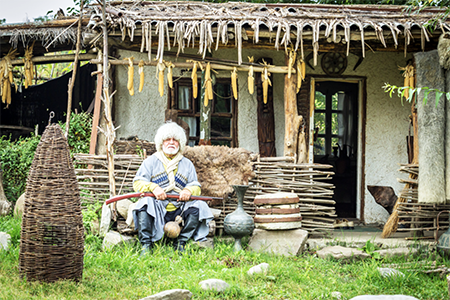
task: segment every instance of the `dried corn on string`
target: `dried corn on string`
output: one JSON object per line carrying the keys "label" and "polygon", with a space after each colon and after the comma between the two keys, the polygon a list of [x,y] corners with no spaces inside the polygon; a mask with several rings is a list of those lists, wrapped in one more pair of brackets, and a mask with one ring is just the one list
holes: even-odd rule
{"label": "dried corn on string", "polygon": [[213,100],[213,91],[211,73],[211,69],[210,64],[208,61],[205,71],[205,86],[204,105],[205,107],[208,106],[209,102],[209,100]]}
{"label": "dried corn on string", "polygon": [[138,65],[138,71],[140,80],[139,87],[139,93],[142,92],[144,84],[144,61],[142,60],[141,59]]}
{"label": "dried corn on string", "polygon": [[414,74],[415,76],[415,69],[413,65],[409,64],[405,67],[399,67],[399,70],[405,71],[403,72],[404,80],[404,84],[403,95],[405,99],[409,99],[410,93],[410,89],[414,89],[415,87]]}
{"label": "dried corn on string", "polygon": [[26,89],[30,86],[32,85],[32,80],[34,77],[34,66],[32,60],[31,60],[33,55],[32,54],[34,45],[34,41],[33,44],[30,46],[26,48],[23,60],[24,64],[24,71],[25,79],[24,84]]}
{"label": "dried corn on string", "polygon": [[8,52],[8,54],[4,56],[0,62],[0,83],[1,91],[2,103],[6,104],[7,109],[11,103],[11,84],[14,83],[12,71],[13,66],[12,66],[11,62],[16,56],[16,49],[11,48]]}
{"label": "dried corn on string", "polygon": [[298,93],[300,90],[302,82],[305,78],[306,74],[306,64],[304,60],[302,58],[298,57],[297,58],[297,66],[296,64],[297,72],[297,88],[296,92]]}
{"label": "dried corn on string", "polygon": [[263,59],[263,63],[264,67],[262,74],[261,72],[261,76],[263,89],[263,101],[265,105],[267,103],[268,93],[268,86],[272,84],[271,83],[269,76],[270,76],[270,72],[268,72],[268,67],[269,65]]}
{"label": "dried corn on string", "polygon": [[132,97],[134,94],[134,65],[133,63],[134,57],[126,58],[126,61],[127,59],[129,64],[128,69],[128,77],[127,88],[129,92],[129,93]]}
{"label": "dried corn on string", "polygon": [[296,54],[294,50],[290,50],[289,52],[288,69],[288,78],[291,78],[292,69],[293,69],[295,62],[296,58]]}
{"label": "dried corn on string", "polygon": [[165,62],[165,65],[168,70],[167,75],[168,84],[170,89],[174,88],[173,87],[173,68],[176,66],[171,62]]}
{"label": "dried corn on string", "polygon": [[236,101],[238,99],[237,82],[237,67],[234,67],[232,72],[231,73],[231,80],[233,96]]}
{"label": "dried corn on string", "polygon": [[[252,65],[249,66],[248,77],[248,89],[250,94],[253,94],[254,92],[254,70]],[[254,57],[252,56],[253,57],[248,57],[249,61],[249,63],[253,63],[254,61]]]}
{"label": "dried corn on string", "polygon": [[198,79],[197,72],[199,63],[201,68],[201,64],[200,63],[196,61],[191,61],[193,62],[192,75],[191,73],[192,85],[192,90],[194,99],[197,98],[198,94]]}
{"label": "dried corn on string", "polygon": [[164,76],[165,64],[162,62],[158,62],[157,64],[156,73],[156,77],[158,80],[158,90],[160,94],[161,97],[163,97],[164,93]]}

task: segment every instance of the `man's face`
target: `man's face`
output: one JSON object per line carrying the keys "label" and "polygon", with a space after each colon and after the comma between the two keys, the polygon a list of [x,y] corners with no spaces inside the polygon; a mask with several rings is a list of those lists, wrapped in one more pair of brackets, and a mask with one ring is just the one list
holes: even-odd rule
{"label": "man's face", "polygon": [[162,148],[163,152],[168,155],[176,155],[179,150],[179,143],[176,139],[172,138],[170,138],[163,141]]}

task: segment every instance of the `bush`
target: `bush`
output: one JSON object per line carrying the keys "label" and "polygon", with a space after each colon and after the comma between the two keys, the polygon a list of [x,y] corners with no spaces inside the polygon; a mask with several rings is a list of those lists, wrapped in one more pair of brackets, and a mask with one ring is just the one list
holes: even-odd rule
{"label": "bush", "polygon": [[[3,185],[7,199],[14,203],[25,190],[29,170],[33,160],[35,151],[40,140],[40,136],[32,134],[30,137],[22,137],[15,141],[11,141],[11,139],[5,136],[0,137],[0,161],[3,172]],[[89,153],[90,140],[92,121],[91,115],[87,113],[81,113],[79,114],[71,114],[71,119],[68,137],[68,142],[71,153]],[[65,124],[60,123],[61,128],[65,131]]]}

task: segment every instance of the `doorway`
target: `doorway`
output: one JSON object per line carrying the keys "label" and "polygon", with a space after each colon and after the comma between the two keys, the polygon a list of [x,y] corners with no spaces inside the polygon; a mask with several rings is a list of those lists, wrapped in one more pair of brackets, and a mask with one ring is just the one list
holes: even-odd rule
{"label": "doorway", "polygon": [[312,83],[311,97],[314,103],[311,125],[312,141],[310,150],[313,154],[314,162],[333,165],[334,174],[332,183],[335,187],[333,197],[336,202],[336,213],[339,218],[359,218],[358,208],[362,204],[358,202],[358,192],[361,158],[359,149],[360,141],[360,123],[361,82],[357,80],[340,80],[316,79]]}

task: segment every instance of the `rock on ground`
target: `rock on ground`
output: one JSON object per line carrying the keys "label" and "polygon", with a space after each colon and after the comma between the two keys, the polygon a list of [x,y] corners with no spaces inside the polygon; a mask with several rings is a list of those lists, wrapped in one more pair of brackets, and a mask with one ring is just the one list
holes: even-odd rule
{"label": "rock on ground", "polygon": [[256,252],[263,252],[287,256],[295,256],[301,254],[302,252],[308,236],[308,232],[304,230],[300,229],[287,230],[271,231],[260,229],[255,229],[249,242],[249,248]]}
{"label": "rock on ground", "polygon": [[401,295],[361,295],[350,299],[351,300],[420,300],[416,298],[411,296]]}
{"label": "rock on ground", "polygon": [[229,284],[222,280],[218,279],[209,279],[202,281],[199,283],[202,289],[205,290],[210,291],[212,290],[218,292],[222,292],[229,288],[230,286]]}
{"label": "rock on ground", "polygon": [[388,258],[395,257],[400,257],[413,256],[417,255],[418,251],[418,250],[414,248],[400,247],[399,248],[395,248],[378,250],[374,251],[375,252],[379,253],[381,257],[385,258],[390,257]]}
{"label": "rock on ground", "polygon": [[9,248],[11,236],[9,234],[2,232],[0,232],[0,251],[1,249],[8,250]]}
{"label": "rock on ground", "polygon": [[352,248],[348,248],[340,246],[328,246],[316,252],[318,256],[319,257],[325,259],[331,257],[335,259],[347,262],[348,261],[350,261],[361,260],[372,257],[368,254],[360,250]]}
{"label": "rock on ground", "polygon": [[130,205],[134,203],[133,202],[127,199],[122,199],[124,200],[117,201],[117,205],[116,208],[118,213],[125,219],[127,219],[128,215],[128,210]]}
{"label": "rock on ground", "polygon": [[102,248],[103,249],[110,248],[116,245],[123,244],[123,243],[128,244],[134,244],[136,241],[134,237],[126,236],[114,231],[109,231],[105,236],[103,241]]}
{"label": "rock on ground", "polygon": [[22,216],[24,211],[25,193],[23,193],[18,199],[16,202],[14,210],[14,215],[18,216]]}
{"label": "rock on ground", "polygon": [[266,274],[268,272],[269,268],[269,264],[267,263],[262,263],[249,269],[247,272],[248,275],[259,274],[263,273]]}
{"label": "rock on ground", "polygon": [[163,292],[140,299],[141,300],[186,300],[191,299],[192,295],[192,294],[189,290],[179,289],[173,289],[171,290],[163,291]]}

